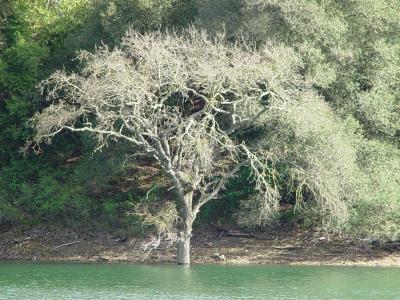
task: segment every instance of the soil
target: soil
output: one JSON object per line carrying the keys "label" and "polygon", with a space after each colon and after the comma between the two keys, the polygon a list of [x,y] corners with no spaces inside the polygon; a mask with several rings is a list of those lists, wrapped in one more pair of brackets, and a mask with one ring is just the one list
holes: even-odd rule
{"label": "soil", "polygon": [[[400,244],[365,240],[359,240],[348,237],[330,237],[316,233],[300,231],[293,231],[269,233],[258,233],[251,235],[236,233],[220,234],[216,230],[206,231],[197,230],[193,233],[191,255],[193,264],[277,264],[300,265],[333,265],[364,266],[400,266]],[[0,231],[0,260],[29,260],[33,261],[109,262],[154,263],[174,263],[175,257],[175,248],[164,243],[150,253],[143,252],[143,244],[151,240],[151,236],[143,237],[129,237],[121,234],[100,232],[90,233],[84,233],[68,229],[56,228],[37,228],[33,229],[13,229]]]}

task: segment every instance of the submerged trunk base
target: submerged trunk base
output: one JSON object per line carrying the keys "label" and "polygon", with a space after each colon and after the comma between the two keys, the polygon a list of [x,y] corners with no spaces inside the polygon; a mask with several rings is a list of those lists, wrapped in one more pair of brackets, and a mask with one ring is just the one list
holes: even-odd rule
{"label": "submerged trunk base", "polygon": [[189,265],[190,263],[190,236],[178,242],[177,247],[176,263],[179,265]]}

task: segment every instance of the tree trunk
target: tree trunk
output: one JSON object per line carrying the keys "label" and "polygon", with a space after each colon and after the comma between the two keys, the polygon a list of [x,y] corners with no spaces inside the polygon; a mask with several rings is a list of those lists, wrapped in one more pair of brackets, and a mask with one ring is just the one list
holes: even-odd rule
{"label": "tree trunk", "polygon": [[184,206],[181,211],[182,225],[182,229],[180,239],[177,244],[177,249],[176,260],[177,264],[182,265],[190,265],[190,245],[192,230],[192,225],[194,220],[193,216],[192,207],[192,202],[193,192],[189,192],[191,193],[186,194],[184,198]]}
{"label": "tree trunk", "polygon": [[176,258],[177,260],[177,264],[182,265],[189,265],[190,263],[190,235],[188,236],[185,237],[187,238],[182,237],[182,240],[179,241],[177,245],[177,254]]}

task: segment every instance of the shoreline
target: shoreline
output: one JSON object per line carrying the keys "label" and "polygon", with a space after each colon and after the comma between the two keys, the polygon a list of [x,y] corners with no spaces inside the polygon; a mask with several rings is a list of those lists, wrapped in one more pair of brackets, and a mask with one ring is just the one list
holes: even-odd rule
{"label": "shoreline", "polygon": [[[351,268],[355,267],[360,268],[369,268],[373,267],[380,268],[400,268],[400,255],[396,255],[395,262],[391,261],[392,258],[388,260],[384,259],[380,259],[372,261],[340,261],[330,262],[312,261],[290,262],[277,262],[259,263],[229,260],[222,262],[201,262],[195,261],[191,263],[191,266],[213,265],[230,266],[270,266],[274,267],[279,266],[308,267],[340,267]],[[46,257],[35,260],[29,257],[23,258],[4,258],[0,257],[0,264],[9,263],[26,263],[49,264],[85,264],[89,265],[102,264],[122,264],[142,266],[157,266],[161,265],[170,266],[178,266],[174,261],[152,260],[150,261],[132,260],[91,260],[83,259],[80,257],[68,257],[64,258],[54,257]]]}
{"label": "shoreline", "polygon": [[[381,267],[400,267],[400,248],[389,249],[381,245],[372,245],[359,240],[327,237],[312,233],[299,231],[295,232],[274,234],[260,233],[255,237],[219,236],[214,232],[195,231],[193,237],[191,255],[193,265],[210,264],[233,265],[280,265],[303,266],[340,266]],[[12,229],[0,233],[0,261],[24,261],[66,263],[123,263],[149,265],[154,264],[174,264],[175,248],[162,243],[158,249],[154,250],[146,257],[141,247],[144,242],[148,241],[151,237],[140,238],[108,233],[83,233],[74,231],[70,229],[51,228],[26,230]]]}

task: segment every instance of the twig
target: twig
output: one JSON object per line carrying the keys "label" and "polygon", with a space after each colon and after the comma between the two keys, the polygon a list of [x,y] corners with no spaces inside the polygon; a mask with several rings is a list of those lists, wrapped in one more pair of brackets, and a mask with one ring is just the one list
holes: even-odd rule
{"label": "twig", "polygon": [[51,251],[53,251],[59,248],[75,244],[81,243],[83,241],[75,241],[73,242],[68,243],[60,245],[59,245],[51,249]]}

